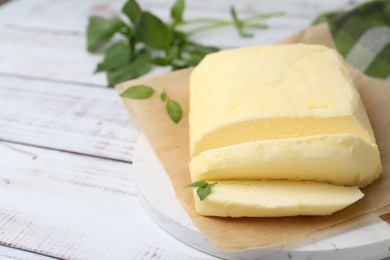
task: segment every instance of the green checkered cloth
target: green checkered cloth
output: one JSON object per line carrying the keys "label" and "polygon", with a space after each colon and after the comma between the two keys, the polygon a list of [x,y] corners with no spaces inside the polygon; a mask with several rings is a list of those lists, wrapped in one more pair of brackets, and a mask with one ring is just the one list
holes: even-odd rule
{"label": "green checkered cloth", "polygon": [[384,79],[390,81],[390,0],[385,1],[370,1],[360,5],[348,12],[333,12],[320,15],[313,23],[328,22],[336,46],[339,52],[346,60],[350,64],[370,76]]}

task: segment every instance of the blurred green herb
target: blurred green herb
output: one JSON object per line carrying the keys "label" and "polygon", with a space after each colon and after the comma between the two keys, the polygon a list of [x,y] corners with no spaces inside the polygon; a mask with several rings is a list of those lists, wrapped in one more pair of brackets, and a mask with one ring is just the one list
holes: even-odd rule
{"label": "blurred green herb", "polygon": [[[177,0],[170,9],[171,19],[169,23],[164,22],[152,13],[143,10],[136,0],[128,0],[122,8],[123,13],[129,20],[125,22],[118,17],[108,19],[96,16],[90,17],[87,32],[87,50],[92,53],[104,52],[104,60],[97,65],[95,72],[107,72],[108,85],[112,87],[118,83],[141,76],[149,72],[155,66],[169,66],[173,69],[178,69],[195,66],[208,54],[220,50],[215,47],[203,45],[192,41],[189,37],[199,32],[225,26],[234,26],[242,37],[248,37],[253,36],[243,30],[249,28],[263,29],[267,27],[262,21],[268,18],[281,15],[283,13],[273,13],[248,17],[240,20],[235,9],[231,7],[231,19],[227,20],[205,18],[189,20],[184,20],[185,0]],[[175,103],[167,101],[166,108],[170,111],[176,107]],[[190,31],[187,26],[192,27]]]}
{"label": "blurred green herb", "polygon": [[343,16],[348,12],[344,11],[332,11],[334,12],[329,12],[323,13],[317,16],[312,22],[313,25],[317,24],[331,21],[335,19],[337,19]]}
{"label": "blurred green herb", "polygon": [[196,181],[185,186],[185,188],[188,187],[197,188],[197,194],[200,200],[203,201],[211,192],[212,185],[213,186],[217,184],[218,183],[213,183],[211,184],[203,180],[199,180],[201,181]]}
{"label": "blurred green herb", "polygon": [[245,25],[244,21],[243,21],[239,19],[235,8],[233,7],[231,7],[230,11],[232,19],[233,19],[234,25],[239,33],[241,37],[253,37],[253,34],[251,34],[244,32],[243,27],[244,29]]}
{"label": "blurred green herb", "polygon": [[[164,89],[160,94],[160,98],[162,102],[164,102],[168,115],[173,122],[176,123],[180,122],[180,121],[182,117],[182,109],[179,103],[169,97],[165,88]],[[122,96],[121,97],[133,99],[147,99],[151,97],[156,93],[155,89],[149,86],[143,85],[138,85],[127,88],[120,96]]]}
{"label": "blurred green herb", "polygon": [[181,119],[182,115],[182,111],[181,107],[179,103],[166,97],[165,103],[166,105],[166,110],[169,116],[174,123],[178,123]]}
{"label": "blurred green herb", "polygon": [[121,94],[121,98],[122,97],[133,99],[146,99],[151,97],[151,96],[157,91],[152,88],[148,86],[144,85],[138,85],[129,88]]}
{"label": "blurred green herb", "polygon": [[171,17],[173,21],[173,26],[177,25],[178,24],[183,22],[183,17],[185,6],[185,1],[183,0],[177,0],[175,4],[172,6],[171,11]]}
{"label": "blurred green herb", "polygon": [[89,17],[89,22],[87,30],[87,48],[89,52],[97,52],[100,47],[106,43],[112,38],[114,34],[120,31],[127,26],[123,21],[116,17],[111,19],[107,19],[102,17],[95,16]]}

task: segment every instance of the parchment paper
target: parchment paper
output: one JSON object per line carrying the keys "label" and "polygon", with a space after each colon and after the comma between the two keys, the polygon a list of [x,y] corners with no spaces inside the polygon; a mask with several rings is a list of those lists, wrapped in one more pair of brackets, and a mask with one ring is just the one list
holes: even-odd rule
{"label": "parchment paper", "polygon": [[[362,190],[365,195],[363,199],[341,211],[330,216],[310,217],[254,218],[236,218],[204,217],[197,214],[194,209],[192,191],[183,187],[191,181],[188,166],[190,160],[189,149],[188,122],[188,86],[191,69],[186,69],[180,71],[168,73],[160,76],[130,81],[121,84],[116,88],[120,94],[128,87],[139,84],[145,84],[161,90],[166,85],[168,94],[182,105],[184,112],[182,121],[177,125],[171,122],[158,95],[146,100],[138,100],[122,99],[132,118],[145,135],[167,172],[176,191],[177,198],[188,213],[193,222],[215,247],[224,251],[236,251],[264,247],[278,246],[301,242],[332,232],[337,232],[348,226],[355,224],[369,217],[390,213],[390,84],[383,81],[367,77],[354,70],[355,79],[375,132],[381,155],[383,167],[383,173],[379,180]],[[327,26],[323,24],[311,27],[283,41],[285,43],[301,42],[323,44],[329,46],[334,46]]]}

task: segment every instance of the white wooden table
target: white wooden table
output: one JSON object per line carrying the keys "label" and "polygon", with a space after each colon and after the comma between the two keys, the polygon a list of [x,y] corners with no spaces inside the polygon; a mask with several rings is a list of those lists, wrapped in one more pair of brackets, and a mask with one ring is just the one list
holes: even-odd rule
{"label": "white wooden table", "polygon": [[[101,57],[85,52],[85,32],[88,16],[94,14],[108,16],[118,13],[124,1],[120,0],[13,0],[0,5],[0,259],[214,259],[179,242],[159,228],[147,215],[140,204],[134,179],[131,173],[133,148],[139,132],[128,116],[114,90],[107,88],[104,74],[93,74],[94,67]],[[228,17],[229,6],[234,3],[242,16],[258,12],[285,11],[288,15],[268,21],[270,29],[256,32],[255,38],[241,39],[233,29],[227,28],[198,35],[196,40],[223,48],[254,45],[270,44],[309,25],[314,16],[323,11],[341,8],[349,8],[361,1],[333,0],[323,1],[305,0],[251,1],[215,0],[192,0],[187,3],[186,17]],[[160,0],[141,0],[141,5],[167,20],[172,1]],[[153,74],[162,73],[162,69],[151,72]]]}

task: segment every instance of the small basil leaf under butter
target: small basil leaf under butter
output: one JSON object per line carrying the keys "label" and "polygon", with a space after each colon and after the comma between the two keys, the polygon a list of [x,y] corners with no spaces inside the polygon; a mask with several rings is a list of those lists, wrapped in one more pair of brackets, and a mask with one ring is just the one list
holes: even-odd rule
{"label": "small basil leaf under butter", "polygon": [[189,184],[184,187],[188,187],[197,188],[197,194],[200,200],[202,201],[210,194],[212,190],[212,186],[216,185],[218,183],[209,183],[203,180],[201,180]]}

